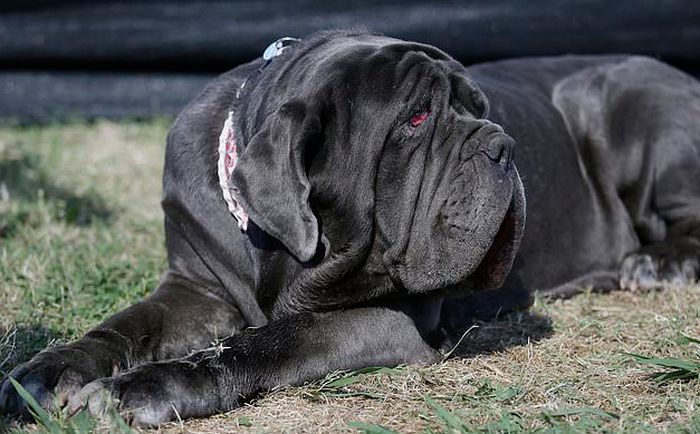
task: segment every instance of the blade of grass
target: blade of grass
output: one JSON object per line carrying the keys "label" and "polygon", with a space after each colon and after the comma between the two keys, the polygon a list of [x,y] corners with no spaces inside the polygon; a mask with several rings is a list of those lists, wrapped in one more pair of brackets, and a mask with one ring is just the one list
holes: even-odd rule
{"label": "blade of grass", "polygon": [[109,406],[109,415],[114,428],[115,427],[123,434],[133,434],[136,432],[131,429],[129,425],[118,412],[114,406]]}
{"label": "blade of grass", "polygon": [[426,403],[434,410],[436,414],[443,422],[449,430],[453,430],[458,432],[462,432],[466,429],[465,425],[460,418],[445,408],[438,404],[430,397],[426,396],[424,399]]}
{"label": "blade of grass", "polygon": [[689,343],[700,344],[700,338],[695,337],[681,332],[680,334],[681,338],[683,341],[683,343]]}
{"label": "blade of grass", "polygon": [[664,372],[657,372],[650,375],[650,377],[662,384],[667,383],[673,381],[683,381],[692,380],[698,378],[698,374],[693,372],[689,372],[685,370],[679,370],[681,369]]}
{"label": "blade of grass", "polygon": [[242,416],[241,416],[236,419],[236,423],[240,426],[247,427],[251,427],[252,425],[252,421],[250,417],[244,415]]}
{"label": "blade of grass", "polygon": [[345,387],[352,385],[363,379],[363,375],[374,374],[393,374],[403,371],[403,367],[390,368],[384,367],[368,367],[343,373],[335,373],[326,378],[316,390],[308,394],[311,398],[315,399],[321,396],[340,397],[340,398],[353,397],[362,397],[374,399],[380,399],[386,395],[372,392],[346,390]]}
{"label": "blade of grass", "polygon": [[29,411],[36,421],[38,423],[47,429],[48,431],[57,433],[62,431],[60,425],[55,422],[52,417],[35,399],[22,385],[10,376],[9,380],[22,399],[27,403]]}
{"label": "blade of grass", "polygon": [[696,362],[677,358],[660,358],[652,357],[631,353],[623,353],[632,357],[639,363],[683,370],[699,373],[700,371],[700,362]]}
{"label": "blade of grass", "polygon": [[686,381],[700,378],[700,361],[685,360],[677,358],[660,358],[645,356],[633,353],[622,353],[633,358],[637,363],[665,368],[668,370],[651,373],[649,377],[662,384],[674,381]]}
{"label": "blade of grass", "polygon": [[96,423],[95,419],[91,417],[88,411],[84,410],[79,412],[70,418],[70,423],[74,429],[72,431],[76,434],[87,434],[91,433],[95,431]]}

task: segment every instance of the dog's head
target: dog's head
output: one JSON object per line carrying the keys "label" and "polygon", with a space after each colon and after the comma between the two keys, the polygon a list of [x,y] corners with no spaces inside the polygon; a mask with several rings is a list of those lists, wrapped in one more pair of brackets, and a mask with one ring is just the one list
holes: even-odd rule
{"label": "dog's head", "polygon": [[273,62],[242,100],[237,128],[244,144],[231,180],[250,219],[266,233],[280,241],[299,261],[306,262],[321,256],[319,248],[325,245],[325,261],[352,251],[357,266],[369,274],[386,276],[394,284],[417,294],[445,288],[482,289],[500,286],[510,269],[522,234],[525,215],[523,188],[512,159],[514,142],[499,126],[486,120],[488,105],[485,95],[467,76],[462,65],[432,46],[367,34],[325,33],[298,45]]}

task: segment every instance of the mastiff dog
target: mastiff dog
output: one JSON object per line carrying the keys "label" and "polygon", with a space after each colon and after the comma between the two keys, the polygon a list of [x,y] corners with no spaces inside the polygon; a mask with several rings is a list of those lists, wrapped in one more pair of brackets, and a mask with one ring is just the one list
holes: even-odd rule
{"label": "mastiff dog", "polygon": [[[568,297],[583,288],[636,290],[693,282],[698,275],[700,255],[700,86],[695,79],[653,59],[635,56],[567,57],[508,60],[465,67],[435,47],[357,31],[330,31],[301,41],[284,37],[266,49],[264,57],[221,75],[184,109],[168,134],[163,186],[163,204],[169,266],[153,295],[108,319],[75,342],[47,349],[9,373],[43,405],[72,413],[84,407],[97,414],[112,402],[136,425],[154,425],[177,418],[200,417],[230,410],[254,395],[277,386],[303,384],[336,370],[435,362],[453,345],[453,332],[477,317],[528,306],[532,290]],[[0,390],[0,413],[22,416],[28,408],[7,379]]]}

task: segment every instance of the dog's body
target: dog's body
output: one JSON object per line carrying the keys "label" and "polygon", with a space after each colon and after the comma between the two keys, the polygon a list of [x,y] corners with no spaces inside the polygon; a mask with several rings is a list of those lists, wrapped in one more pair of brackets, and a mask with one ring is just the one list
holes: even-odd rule
{"label": "dog's body", "polygon": [[[700,85],[690,77],[650,59],[625,56],[511,60],[464,68],[433,47],[361,33],[324,33],[293,47],[263,68],[259,60],[221,76],[182,112],[169,134],[164,181],[164,210],[170,268],[153,296],[111,318],[76,343],[47,350],[10,373],[46,405],[54,392],[73,411],[86,403],[95,412],[105,403],[99,391],[109,391],[138,424],[156,424],[176,417],[203,416],[235,407],[241,399],[278,385],[302,383],[339,369],[438,361],[439,349],[450,348],[449,330],[466,325],[474,315],[527,306],[529,289],[568,295],[586,285],[600,289],[650,287],[663,280],[687,283],[697,276],[700,253]],[[239,214],[234,218],[224,201],[217,173],[217,146],[230,110],[238,155],[230,187]],[[528,189],[528,223],[514,268],[506,280],[522,235],[524,216],[523,188],[511,160],[512,143],[498,125],[518,143],[515,161]],[[24,406],[6,381],[0,394],[0,411],[18,413]],[[187,355],[229,335],[215,348]]]}
{"label": "dog's body", "polygon": [[[569,295],[587,286],[602,290],[616,288],[619,281],[623,288],[653,287],[660,279],[685,284],[697,276],[700,198],[700,87],[695,79],[649,58],[624,56],[574,57],[514,60],[479,65],[466,69],[491,101],[490,119],[503,127],[517,142],[516,163],[526,186],[528,202],[527,230],[507,286],[535,289],[550,293]],[[635,253],[655,257],[652,263],[637,257],[645,265],[640,268],[628,261],[620,271],[622,260]],[[530,128],[535,113],[538,128]],[[656,262],[662,255],[666,258],[662,267]],[[683,260],[691,260],[685,264],[686,274],[681,273]]]}

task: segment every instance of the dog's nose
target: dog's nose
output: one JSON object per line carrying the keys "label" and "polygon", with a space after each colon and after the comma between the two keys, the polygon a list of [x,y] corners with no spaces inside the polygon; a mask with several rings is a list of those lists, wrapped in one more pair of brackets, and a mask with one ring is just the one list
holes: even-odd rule
{"label": "dog's nose", "polygon": [[496,133],[487,139],[487,141],[482,150],[489,158],[500,166],[506,170],[511,163],[515,141],[508,135],[501,133]]}

